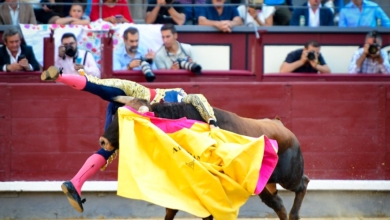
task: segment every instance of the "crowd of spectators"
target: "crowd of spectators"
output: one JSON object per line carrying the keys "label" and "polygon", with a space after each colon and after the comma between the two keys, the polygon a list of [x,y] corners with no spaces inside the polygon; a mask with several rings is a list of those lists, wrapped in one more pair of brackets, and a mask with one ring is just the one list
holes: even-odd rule
{"label": "crowd of spectators", "polygon": [[[224,0],[211,0],[211,4],[195,8],[191,6],[185,0],[149,0],[145,20],[146,24],[164,24],[161,29],[161,36],[163,43],[160,49],[154,51],[149,48],[139,48],[139,31],[133,26],[123,32],[124,46],[114,51],[113,70],[143,70],[144,66],[142,61],[147,60],[150,66],[149,70],[162,69],[176,70],[181,68],[178,61],[184,60],[193,64],[192,49],[191,45],[179,42],[175,26],[191,23],[208,26],[213,26],[224,32],[231,32],[233,27],[241,25],[270,26],[276,24],[287,23],[291,25],[316,27],[321,26],[333,26],[336,13],[339,26],[346,26],[350,27],[363,26],[375,27],[379,24],[390,27],[390,20],[384,11],[374,2],[367,0],[352,0],[341,9],[333,8],[335,4],[340,5],[340,0],[309,0],[300,7],[293,8],[289,17],[290,9],[280,11],[281,7],[264,4],[263,0],[248,0],[248,4],[242,4],[238,0],[237,5],[226,4]],[[100,0],[89,0],[93,5],[86,8],[84,2],[75,1],[68,7],[63,7],[68,13],[54,11],[55,0],[6,0],[0,6],[0,24],[7,25],[16,25],[20,23],[35,24],[39,23],[72,24],[86,25],[100,18],[110,23],[135,23],[128,8],[126,0],[103,0],[104,4],[101,8],[97,4]],[[3,32],[3,42],[4,46],[0,47],[0,71],[32,71],[41,69],[34,55],[32,47],[23,44],[22,36],[16,27]],[[356,51],[351,60],[349,68],[349,73],[390,73],[390,66],[387,52],[382,49],[382,38],[378,32],[369,32],[366,37],[363,47]],[[61,39],[61,43],[55,61],[55,65],[62,68],[69,74],[79,74],[80,69],[88,74],[100,77],[101,73],[93,56],[89,51],[78,49],[77,44],[77,38],[71,33],[65,33]],[[303,48],[290,52],[280,67],[280,73],[304,73],[324,74],[332,73],[320,51],[321,47],[320,42],[308,41]],[[197,0],[197,4],[206,4],[206,0]],[[288,22],[282,18],[291,18]],[[287,5],[292,3],[287,0]],[[28,2],[32,4],[20,4]]]}
{"label": "crowd of spectators", "polygon": [[[292,5],[292,0],[285,0],[285,5],[266,5],[263,0],[232,0],[228,2],[224,0],[149,0],[143,24],[169,24],[182,25],[189,24],[213,26],[228,33],[233,26],[244,25],[268,26],[277,25],[306,26],[312,27],[323,26],[357,27],[364,26],[372,27],[381,26],[390,27],[390,18],[379,5],[371,0],[352,0],[344,6],[344,0],[309,0],[302,5]],[[136,23],[131,15],[127,0],[102,0],[102,6],[99,0],[75,0],[68,2],[70,0],[61,0],[68,4],[61,7],[53,0],[3,0],[0,9],[0,25],[15,25],[19,23],[34,24],[86,24],[100,19],[113,23]]]}

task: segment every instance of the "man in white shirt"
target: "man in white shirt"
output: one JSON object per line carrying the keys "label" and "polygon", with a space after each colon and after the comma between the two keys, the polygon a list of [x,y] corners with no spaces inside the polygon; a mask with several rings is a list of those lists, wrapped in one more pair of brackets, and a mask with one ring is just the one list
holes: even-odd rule
{"label": "man in white shirt", "polygon": [[268,6],[264,4],[263,5],[263,0],[250,0],[248,1],[249,5],[248,6],[244,5],[240,5],[237,9],[240,16],[243,20],[245,24],[246,25],[250,25],[250,24],[258,26],[272,26],[273,24],[273,16],[275,12],[275,7],[273,6]]}
{"label": "man in white shirt", "polygon": [[325,7],[321,7],[321,1],[319,0],[308,0],[308,2],[303,4],[301,7],[294,8],[294,9],[290,23],[291,26],[307,26],[311,27],[326,26],[334,26],[334,22],[333,18],[334,16],[332,12],[329,8]]}
{"label": "man in white shirt", "polygon": [[155,63],[158,69],[167,69],[174,70],[183,69],[187,69],[198,74],[200,73],[201,67],[193,62],[192,57],[192,49],[191,45],[177,42],[178,35],[174,25],[172,24],[166,24],[162,26],[161,31],[164,44],[156,53],[155,58]]}
{"label": "man in white shirt", "polygon": [[388,54],[386,50],[381,49],[382,43],[382,39],[378,32],[372,31],[366,35],[365,43],[364,47],[357,50],[352,57],[351,62],[349,68],[349,74],[390,74],[390,66]]}
{"label": "man in white shirt", "polygon": [[93,56],[90,52],[83,50],[77,48],[77,41],[75,35],[72,33],[65,33],[61,39],[61,45],[58,50],[59,52],[58,56],[56,57],[55,64],[58,67],[63,68],[63,72],[67,74],[83,74],[78,71],[82,70],[89,75],[92,75],[96,77],[100,78],[101,74],[96,62]]}
{"label": "man in white shirt", "polygon": [[25,45],[21,45],[22,39],[21,34],[18,29],[14,28],[10,28],[5,31],[2,36],[5,46],[0,47],[0,71],[9,72],[32,71],[36,71],[40,70],[40,66],[35,57],[32,47]]}

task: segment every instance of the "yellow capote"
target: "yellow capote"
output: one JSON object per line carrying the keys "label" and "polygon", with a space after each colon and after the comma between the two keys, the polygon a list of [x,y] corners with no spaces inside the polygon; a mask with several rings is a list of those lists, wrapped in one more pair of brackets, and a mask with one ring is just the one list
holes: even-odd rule
{"label": "yellow capote", "polygon": [[[220,129],[210,129],[208,124],[200,122],[193,123],[191,127],[178,130],[172,133],[167,133],[160,129],[161,124],[172,129],[172,121],[182,124],[190,120],[185,119],[173,120],[161,119],[163,123],[165,120],[168,124],[160,123],[160,128],[152,123],[150,118],[131,111],[125,108],[118,108],[120,146],[118,180],[118,195],[128,198],[143,200],[164,207],[185,211],[199,217],[206,217],[212,215],[217,220],[232,220],[237,219],[239,209],[255,191],[264,152],[264,136],[253,138],[240,135]],[[159,119],[152,117],[154,121]]]}

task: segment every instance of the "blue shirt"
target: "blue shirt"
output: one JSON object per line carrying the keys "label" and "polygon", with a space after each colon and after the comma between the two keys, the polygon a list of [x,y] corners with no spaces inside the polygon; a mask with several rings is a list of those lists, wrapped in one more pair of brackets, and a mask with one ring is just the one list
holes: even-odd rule
{"label": "blue shirt", "polygon": [[[128,70],[128,68],[127,68],[129,64],[132,60],[138,60],[142,58],[140,57],[144,57],[147,52],[147,50],[143,48],[138,48],[134,58],[131,57],[126,51],[126,50],[125,46],[121,46],[123,47],[116,49],[113,56],[113,69],[114,71],[119,70]],[[134,68],[132,69],[134,70],[141,70],[141,66],[138,67]],[[154,62],[153,63],[151,66],[152,69],[156,69]]]}
{"label": "blue shirt", "polygon": [[216,6],[211,5],[213,6],[200,7],[204,9],[199,10],[199,16],[203,16],[209,20],[219,21],[226,20],[232,20],[237,16],[239,16],[238,11],[236,6],[228,6],[224,5],[222,14],[220,16],[218,13],[215,7]]}
{"label": "blue shirt", "polygon": [[362,7],[362,11],[360,11],[358,7],[352,2],[348,3],[341,11],[339,17],[339,27],[354,27],[363,26],[376,27],[378,17],[381,21],[381,25],[385,27],[390,27],[390,19],[377,3],[365,0],[363,0]]}

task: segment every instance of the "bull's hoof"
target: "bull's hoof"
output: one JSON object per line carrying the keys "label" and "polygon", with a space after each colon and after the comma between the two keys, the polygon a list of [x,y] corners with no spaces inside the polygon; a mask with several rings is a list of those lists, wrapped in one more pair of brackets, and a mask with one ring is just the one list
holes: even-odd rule
{"label": "bull's hoof", "polygon": [[62,74],[62,70],[54,66],[50,66],[47,70],[43,71],[41,75],[41,80],[44,81],[52,81],[56,80],[59,76],[59,74]]}
{"label": "bull's hoof", "polygon": [[82,201],[77,191],[74,186],[70,181],[65,181],[61,186],[62,189],[65,194],[66,195],[71,206],[79,212],[83,212],[83,207],[82,203],[83,203],[87,200],[83,199]]}

